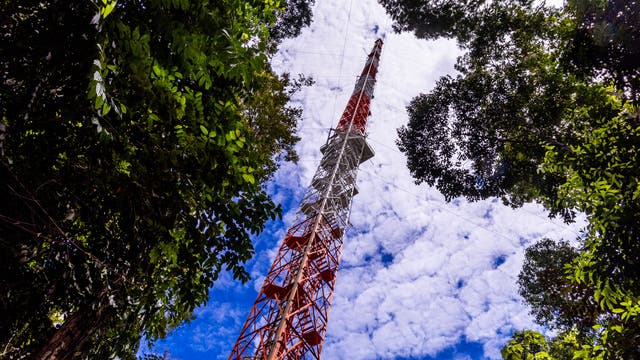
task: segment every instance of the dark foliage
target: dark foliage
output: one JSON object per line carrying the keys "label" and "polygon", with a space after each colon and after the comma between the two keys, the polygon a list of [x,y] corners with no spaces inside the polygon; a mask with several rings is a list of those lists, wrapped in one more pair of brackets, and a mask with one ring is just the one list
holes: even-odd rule
{"label": "dark foliage", "polygon": [[[248,280],[243,264],[253,253],[250,236],[261,231],[265,222],[281,213],[260,186],[275,171],[280,156],[294,159],[295,127],[301,110],[285,106],[293,90],[305,84],[273,73],[268,62],[273,43],[268,34],[280,11],[263,1],[166,1],[109,0],[72,2],[27,0],[6,2],[0,12],[0,250],[0,358],[134,358],[141,335],[151,340],[164,336],[167,330],[191,318],[193,309],[208,299],[208,290],[222,270],[229,270],[237,280]],[[289,24],[290,35],[296,33],[306,21]]]}
{"label": "dark foliage", "polygon": [[[529,251],[521,282],[522,294],[533,307],[538,320],[548,326],[567,330],[556,342],[567,341],[577,357],[634,358],[640,350],[640,339],[637,335],[640,313],[640,287],[638,281],[638,218],[640,199],[638,164],[640,119],[637,101],[640,88],[639,23],[640,3],[636,1],[569,0],[562,8],[550,7],[529,1],[455,2],[442,1],[380,0],[396,21],[396,29],[414,31],[417,36],[428,39],[440,37],[455,38],[466,53],[457,60],[457,76],[444,76],[429,93],[418,95],[408,107],[409,124],[399,130],[399,147],[407,156],[409,169],[416,180],[437,187],[448,200],[460,196],[475,200],[496,196],[514,207],[533,200],[543,203],[552,213],[570,221],[577,210],[584,213],[589,223],[574,254],[564,245],[544,242]],[[513,343],[512,351],[521,345],[521,339]],[[576,338],[585,334],[592,334],[593,338]]]}
{"label": "dark foliage", "polygon": [[271,38],[275,41],[279,41],[285,38],[289,38],[298,36],[303,28],[311,24],[312,16],[312,8],[315,3],[315,0],[286,0],[285,9],[278,15],[278,19],[276,23],[271,29]]}
{"label": "dark foliage", "polygon": [[571,263],[579,257],[579,251],[565,242],[555,242],[549,239],[543,239],[534,245],[526,249],[524,264],[518,278],[521,296],[532,307],[532,313],[539,324],[548,326],[553,329],[565,330],[576,327],[581,334],[588,334],[593,332],[593,326],[597,324],[602,311],[592,297],[593,289],[583,285],[572,283],[567,276],[566,265]]}

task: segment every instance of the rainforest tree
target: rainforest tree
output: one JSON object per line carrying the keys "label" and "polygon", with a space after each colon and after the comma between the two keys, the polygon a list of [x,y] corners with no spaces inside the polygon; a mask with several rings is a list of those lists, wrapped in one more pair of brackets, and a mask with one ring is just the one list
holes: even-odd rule
{"label": "rainforest tree", "polygon": [[[0,48],[0,288],[0,358],[134,358],[141,335],[151,340],[164,336],[167,330],[191,318],[194,308],[208,299],[208,289],[223,269],[242,281],[249,279],[242,264],[253,255],[250,235],[260,232],[266,221],[280,215],[280,208],[269,199],[262,186],[276,168],[280,157],[294,159],[295,128],[301,110],[286,106],[290,95],[305,82],[273,73],[268,61],[278,42],[310,21],[309,1],[294,1],[286,11],[277,1],[201,0],[110,0],[67,2],[56,0],[8,1],[0,11],[2,44]],[[301,20],[282,15],[297,11],[307,16]]]}
{"label": "rainforest tree", "polygon": [[560,249],[556,260],[545,262],[535,258],[539,252],[530,250],[528,260],[533,267],[523,269],[525,275],[541,275],[521,284],[523,295],[542,324],[595,335],[581,346],[582,355],[626,358],[640,351],[638,328],[640,308],[640,287],[638,281],[638,207],[640,203],[638,159],[640,49],[637,45],[640,38],[640,3],[632,1],[569,0],[560,8],[523,0],[471,1],[442,1],[380,0],[395,20],[397,30],[409,30],[426,39],[444,37],[456,39],[465,53],[457,61],[457,75],[442,77],[431,92],[417,96],[408,107],[409,124],[399,130],[399,147],[407,155],[409,168],[416,180],[436,187],[449,199],[460,196],[473,200],[497,196],[507,204],[518,206],[527,201],[540,201],[555,215],[571,220],[577,210],[586,214],[589,224],[574,253]]}

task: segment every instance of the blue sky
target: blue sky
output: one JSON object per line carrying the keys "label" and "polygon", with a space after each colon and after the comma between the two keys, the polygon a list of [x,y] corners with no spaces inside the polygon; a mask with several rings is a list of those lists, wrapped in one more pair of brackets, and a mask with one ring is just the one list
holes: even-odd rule
{"label": "blue sky", "polygon": [[284,164],[269,186],[273,198],[284,206],[284,219],[269,224],[266,231],[255,239],[256,256],[247,265],[253,280],[242,285],[224,273],[212,289],[210,301],[195,312],[195,320],[176,329],[155,347],[156,351],[169,350],[172,359],[226,359],[244,322],[288,225],[292,223],[296,208],[320,160],[320,147],[326,139],[329,128],[336,124],[376,37],[385,36],[371,116],[368,123],[369,141],[377,156],[362,165],[358,178],[359,193],[354,201],[351,217],[352,228],[347,232],[323,353],[323,359],[498,359],[500,349],[515,329],[537,328],[517,292],[516,278],[522,263],[524,248],[543,237],[574,239],[582,222],[568,226],[557,220],[550,221],[539,205],[530,204],[516,210],[505,207],[495,199],[474,203],[458,199],[448,204],[437,191],[424,185],[416,186],[410,176],[404,158],[395,145],[396,129],[407,123],[406,106],[413,97],[432,88],[440,75],[455,74],[453,64],[460,51],[451,40],[424,41],[414,38],[412,34],[396,34],[391,31],[391,21],[375,0],[319,0],[314,8],[314,22],[298,38],[285,41],[272,63],[278,72],[302,73],[313,76],[317,83],[298,94],[294,101],[304,108],[304,118],[298,129],[302,140],[296,147],[301,159],[298,164]]}

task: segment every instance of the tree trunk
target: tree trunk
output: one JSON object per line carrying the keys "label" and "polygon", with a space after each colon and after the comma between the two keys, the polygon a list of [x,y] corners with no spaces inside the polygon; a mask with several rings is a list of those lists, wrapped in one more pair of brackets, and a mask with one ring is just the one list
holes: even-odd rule
{"label": "tree trunk", "polygon": [[47,343],[43,345],[34,358],[41,360],[53,360],[74,359],[82,356],[86,354],[86,346],[88,341],[95,332],[101,317],[101,309],[96,310],[86,309],[80,309],[68,317],[57,331],[50,338]]}

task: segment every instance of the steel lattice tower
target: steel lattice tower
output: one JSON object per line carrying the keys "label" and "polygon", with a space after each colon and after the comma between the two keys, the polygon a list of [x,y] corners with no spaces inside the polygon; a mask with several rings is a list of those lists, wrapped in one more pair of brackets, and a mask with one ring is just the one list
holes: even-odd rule
{"label": "steel lattice tower", "polygon": [[278,359],[319,359],[326,331],[330,304],[332,299],[345,231],[347,227],[353,196],[357,194],[356,179],[359,165],[374,156],[373,151],[366,141],[365,129],[374,88],[376,75],[383,42],[379,38],[375,43],[336,129],[331,129],[326,143],[321,147],[322,159],[301,203],[294,225],[289,228],[231,354],[229,359],[273,360]]}

